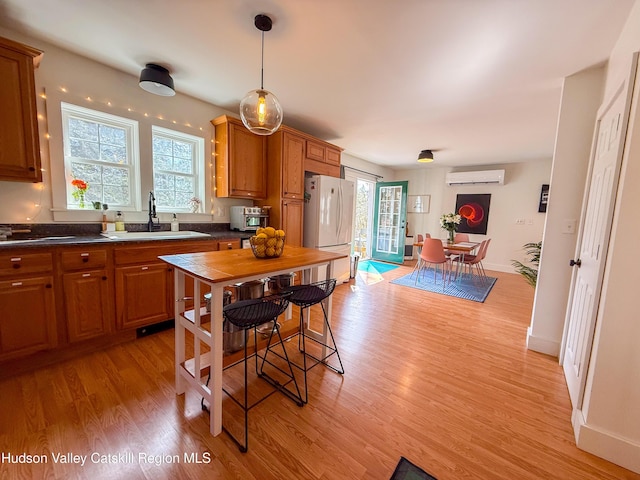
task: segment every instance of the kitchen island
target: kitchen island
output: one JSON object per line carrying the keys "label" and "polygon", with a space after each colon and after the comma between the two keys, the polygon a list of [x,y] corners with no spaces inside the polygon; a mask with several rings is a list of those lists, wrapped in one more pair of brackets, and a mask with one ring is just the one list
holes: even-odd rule
{"label": "kitchen island", "polygon": [[[347,255],[300,247],[286,246],[281,257],[268,259],[257,259],[250,249],[231,250],[160,256],[159,258],[175,268],[175,348],[176,394],[184,394],[187,386],[191,386],[209,402],[211,414],[209,431],[215,436],[222,432],[222,394],[223,348],[223,288],[228,285],[303,270],[302,283],[309,283],[313,269],[322,274],[321,269],[325,269],[326,278],[332,278],[334,261]],[[204,308],[185,309],[185,277],[193,278],[193,299],[201,298],[201,290],[207,286],[211,289],[211,309],[210,322]],[[186,329],[193,334],[193,358],[186,358],[185,337]],[[331,296],[326,305],[328,318],[331,319]],[[208,383],[203,371],[208,367],[211,379]],[[208,352],[201,353],[201,344],[205,345]]]}

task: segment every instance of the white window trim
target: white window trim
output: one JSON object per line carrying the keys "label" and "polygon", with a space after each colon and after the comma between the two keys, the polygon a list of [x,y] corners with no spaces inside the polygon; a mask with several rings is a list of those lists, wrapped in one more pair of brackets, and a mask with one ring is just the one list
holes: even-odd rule
{"label": "white window trim", "polygon": [[63,152],[65,175],[65,189],[66,209],[70,211],[83,211],[76,209],[68,208],[69,204],[73,203],[70,185],[72,179],[69,150],[69,142],[64,141],[68,136],[68,118],[75,115],[81,118],[97,122],[112,124],[125,129],[127,133],[127,147],[130,161],[131,183],[131,204],[127,206],[117,206],[117,210],[128,211],[140,211],[141,205],[141,197],[140,188],[141,183],[140,170],[139,126],[138,121],[96,110],[89,109],[61,101],[61,110],[63,137]]}
{"label": "white window trim", "polygon": [[[152,145],[153,143],[153,135],[157,135],[177,141],[186,141],[194,144],[194,171],[193,176],[195,180],[195,195],[201,200],[201,205],[199,213],[205,213],[204,210],[206,191],[205,178],[205,147],[204,138],[154,125],[152,125],[151,130]],[[192,211],[188,208],[182,209],[173,207],[169,208],[158,206],[156,211],[163,212],[189,213]],[[152,179],[152,184],[155,189],[155,167],[152,157],[151,161]],[[153,146],[150,152],[153,158]]]}

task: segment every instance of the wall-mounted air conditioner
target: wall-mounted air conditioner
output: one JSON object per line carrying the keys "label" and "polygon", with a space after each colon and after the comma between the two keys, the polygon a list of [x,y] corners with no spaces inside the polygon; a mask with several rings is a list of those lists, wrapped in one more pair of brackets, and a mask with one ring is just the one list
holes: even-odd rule
{"label": "wall-mounted air conditioner", "polygon": [[451,172],[446,174],[446,184],[450,186],[457,185],[488,184],[503,185],[504,181],[505,170],[487,170],[483,171]]}

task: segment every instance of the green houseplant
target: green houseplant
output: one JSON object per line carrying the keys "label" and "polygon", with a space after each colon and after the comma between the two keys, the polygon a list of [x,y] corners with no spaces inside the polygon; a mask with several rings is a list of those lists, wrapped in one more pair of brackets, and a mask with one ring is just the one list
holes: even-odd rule
{"label": "green houseplant", "polygon": [[542,242],[538,242],[536,243],[527,243],[523,245],[523,247],[528,258],[528,265],[524,264],[520,261],[512,260],[512,264],[515,268],[516,272],[523,276],[530,285],[535,288],[537,283],[538,267],[540,260]]}

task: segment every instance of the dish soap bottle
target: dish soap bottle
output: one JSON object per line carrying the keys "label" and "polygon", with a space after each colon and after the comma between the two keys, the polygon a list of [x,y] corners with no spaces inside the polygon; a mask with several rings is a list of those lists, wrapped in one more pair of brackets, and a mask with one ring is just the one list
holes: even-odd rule
{"label": "dish soap bottle", "polygon": [[174,212],[171,222],[171,231],[174,232],[178,232],[179,230],[179,222],[177,218],[177,216]]}
{"label": "dish soap bottle", "polygon": [[117,211],[115,221],[115,230],[123,232],[125,230],[124,217],[121,211]]}

